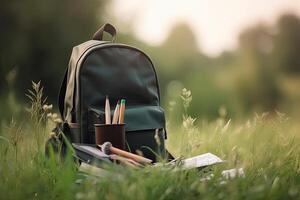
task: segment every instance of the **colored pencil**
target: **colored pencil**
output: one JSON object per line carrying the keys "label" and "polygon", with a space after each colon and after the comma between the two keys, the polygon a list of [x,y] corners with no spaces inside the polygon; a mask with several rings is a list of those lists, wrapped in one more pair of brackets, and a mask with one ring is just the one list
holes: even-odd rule
{"label": "colored pencil", "polygon": [[105,107],[105,124],[111,124],[111,116],[110,105],[108,96],[106,96]]}
{"label": "colored pencil", "polygon": [[119,115],[120,102],[118,101],[114,111],[113,120],[112,119],[112,124],[117,124],[118,123]]}
{"label": "colored pencil", "polygon": [[119,116],[119,124],[123,124],[124,122],[125,107],[125,99],[121,99],[120,109]]}

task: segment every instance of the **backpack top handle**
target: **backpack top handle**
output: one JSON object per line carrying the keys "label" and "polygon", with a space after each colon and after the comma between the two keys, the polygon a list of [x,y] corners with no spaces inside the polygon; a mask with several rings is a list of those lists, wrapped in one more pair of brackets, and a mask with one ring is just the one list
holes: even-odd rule
{"label": "backpack top handle", "polygon": [[104,31],[108,33],[112,36],[112,40],[110,41],[115,42],[116,36],[116,30],[114,26],[109,23],[106,23],[98,29],[94,34],[92,39],[95,40],[101,40],[99,41],[103,40],[103,33]]}

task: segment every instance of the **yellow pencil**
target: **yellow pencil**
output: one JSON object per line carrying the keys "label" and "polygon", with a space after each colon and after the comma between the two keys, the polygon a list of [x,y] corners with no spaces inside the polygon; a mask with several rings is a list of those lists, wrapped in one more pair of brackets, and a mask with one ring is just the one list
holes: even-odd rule
{"label": "yellow pencil", "polygon": [[125,107],[125,99],[121,99],[120,109],[119,116],[119,124],[123,124],[124,122]]}
{"label": "yellow pencil", "polygon": [[119,101],[118,101],[116,106],[114,112],[112,123],[113,124],[117,124],[118,123],[119,113],[120,104]]}

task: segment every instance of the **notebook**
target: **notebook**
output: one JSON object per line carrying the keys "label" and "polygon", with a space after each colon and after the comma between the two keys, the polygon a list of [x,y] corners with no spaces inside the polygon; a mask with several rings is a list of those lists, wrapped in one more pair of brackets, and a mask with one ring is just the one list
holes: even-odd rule
{"label": "notebook", "polygon": [[110,159],[109,155],[108,155],[104,153],[94,145],[88,144],[84,144],[72,143],[73,148],[74,146],[75,152],[75,157],[79,159],[82,162],[88,163],[95,162],[111,162]]}

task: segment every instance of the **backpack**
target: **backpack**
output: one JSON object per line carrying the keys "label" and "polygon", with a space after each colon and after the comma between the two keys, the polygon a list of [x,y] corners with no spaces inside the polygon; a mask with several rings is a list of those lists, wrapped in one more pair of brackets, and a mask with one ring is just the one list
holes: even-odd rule
{"label": "backpack", "polygon": [[[104,109],[106,95],[110,96],[109,97],[111,108],[115,107],[118,100],[122,98],[126,99],[125,121],[126,127],[126,132],[125,136],[126,144],[126,150],[135,153],[140,150],[144,156],[155,161],[157,154],[164,155],[165,151],[164,141],[166,137],[165,125],[166,126],[164,110],[160,105],[160,95],[157,75],[151,59],[142,51],[134,47],[125,44],[115,43],[116,30],[112,25],[107,23],[102,26],[93,36],[92,40],[83,43],[73,48],[68,68],[67,69],[60,90],[58,103],[61,116],[64,123],[64,132],[68,139],[73,143],[78,143],[95,144],[95,136],[94,123],[104,123],[105,118]],[[112,37],[112,41],[103,41],[103,32],[109,33]]]}

